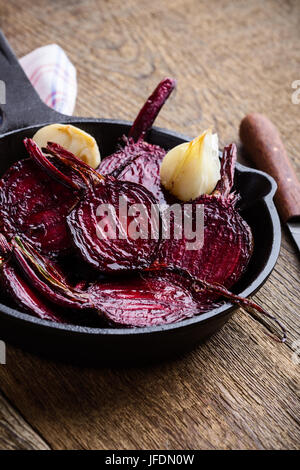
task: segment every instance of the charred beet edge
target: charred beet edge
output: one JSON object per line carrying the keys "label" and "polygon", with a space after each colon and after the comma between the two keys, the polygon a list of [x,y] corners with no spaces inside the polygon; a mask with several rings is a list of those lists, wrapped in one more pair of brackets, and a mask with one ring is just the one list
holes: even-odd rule
{"label": "charred beet edge", "polygon": [[39,255],[29,244],[17,237],[13,242],[13,251],[16,262],[33,286],[44,296],[49,300],[61,306],[76,309],[95,309],[111,323],[118,325],[140,327],[174,322],[195,315],[198,310],[198,304],[186,278],[174,273],[152,273],[136,274],[129,278],[125,284],[123,280],[114,280],[107,282],[92,282],[85,291],[70,286],[65,277],[57,272],[52,262]]}
{"label": "charred beet edge", "polygon": [[232,198],[233,195],[230,196],[234,182],[234,176],[235,166],[237,158],[237,150],[235,144],[231,144],[224,148],[221,162],[221,177],[217,184],[215,189],[213,193],[215,196],[219,195],[225,198]]}
{"label": "charred beet edge", "polygon": [[[190,203],[192,210],[192,222],[195,223],[196,206],[203,205],[204,222],[203,245],[197,249],[188,249],[187,246],[190,241],[186,239],[182,222],[175,217],[171,217],[171,239],[164,240],[160,249],[159,263],[172,267],[182,268],[198,279],[204,280],[213,283],[218,283],[228,288],[237,282],[246,268],[253,250],[253,239],[250,227],[242,218],[234,207],[237,197],[234,193],[230,193],[233,183],[233,175],[236,159],[236,146],[232,144],[224,149],[221,170],[221,178],[214,192],[210,195],[204,195]],[[181,233],[181,237],[177,240],[173,233]]]}
{"label": "charred beet edge", "polygon": [[0,253],[1,257],[0,272],[0,284],[3,290],[15,304],[27,313],[29,313],[37,317],[42,319],[59,323],[63,323],[65,321],[52,311],[51,307],[48,305],[37,295],[33,291],[20,275],[17,270],[13,265],[10,258],[11,248],[2,234],[0,234]]}
{"label": "charred beet edge", "polygon": [[55,269],[52,262],[39,255],[31,246],[18,237],[13,241],[14,255],[17,263],[33,286],[48,299],[62,306],[80,309],[95,309],[100,316],[104,316],[108,322],[117,326],[144,327],[173,323],[207,311],[216,306],[215,297],[225,297],[235,304],[244,308],[248,311],[254,309],[274,321],[281,329],[283,333],[281,338],[275,337],[284,343],[286,336],[285,328],[279,321],[254,302],[231,293],[227,289],[220,285],[197,279],[182,269],[160,271],[136,274],[125,282],[118,280],[91,283],[85,291],[70,286],[65,277]]}
{"label": "charred beet edge", "polygon": [[[194,250],[188,249],[182,224],[171,215],[170,239],[161,241],[161,232],[156,239],[150,238],[133,240],[128,233],[129,225],[135,216],[129,217],[125,227],[117,215],[122,195],[128,204],[142,204],[147,209],[148,233],[153,233],[152,206],[158,201],[165,206],[164,218],[171,203],[176,202],[183,207],[163,190],[160,183],[160,166],[166,151],[143,140],[164,103],[175,87],[175,81],[167,78],[158,85],[139,113],[127,137],[123,136],[125,145],[112,155],[104,159],[97,172],[57,144],[49,142],[44,152],[30,139],[25,139],[24,143],[33,161],[23,160],[12,166],[0,181],[0,281],[4,291],[15,298],[22,309],[47,320],[62,322],[62,318],[52,312],[51,304],[64,308],[67,322],[69,312],[81,312],[87,325],[93,312],[113,326],[144,327],[173,323],[213,309],[220,298],[225,298],[249,311],[253,309],[273,320],[283,331],[282,342],[286,339],[285,329],[279,321],[254,302],[234,294],[228,290],[242,275],[252,254],[253,240],[250,228],[234,207],[239,196],[232,192],[236,152],[235,144],[225,147],[221,163],[221,178],[212,194],[204,195],[189,203],[192,213],[192,225],[194,226],[196,210],[201,205],[204,209],[204,237],[202,246]],[[124,270],[131,271],[125,280],[112,277],[101,281],[94,279],[88,282],[79,278],[72,285],[53,258],[71,249],[71,239],[86,265],[108,274]],[[98,206],[109,203],[116,211],[105,230],[112,234],[116,228],[116,236],[99,236],[96,214]],[[180,240],[174,236],[180,226],[182,231]],[[7,241],[1,232],[12,242]]]}
{"label": "charred beet edge", "polygon": [[0,231],[9,239],[16,235],[21,234],[23,238],[30,242],[42,253],[53,258],[61,254],[67,253],[72,247],[66,224],[65,218],[77,201],[77,193],[66,188],[47,176],[46,172],[41,170],[29,159],[24,159],[14,164],[5,174],[0,181]]}
{"label": "charred beet edge", "polygon": [[[53,145],[51,149],[55,159],[61,164],[65,165],[67,169],[71,170],[68,177],[55,167],[52,171],[52,164],[47,157],[31,139],[25,139],[25,145],[32,159],[59,178],[61,173],[61,180],[66,185],[70,179],[70,185],[82,190],[79,202],[67,216],[67,221],[73,242],[86,262],[104,272],[114,272],[124,270],[140,270],[149,266],[157,258],[160,238],[143,238],[133,239],[127,231],[135,216],[128,216],[125,227],[119,215],[121,204],[125,203],[129,206],[136,204],[142,205],[147,212],[146,219],[149,233],[157,230],[151,219],[152,208],[156,203],[154,196],[145,188],[141,185],[129,182],[123,182],[110,177],[104,178],[88,167],[83,167],[74,156],[65,153],[63,157],[60,152],[54,152]],[[106,217],[107,225],[104,232],[99,232],[97,217],[98,207],[113,207],[114,211],[110,218]]]}

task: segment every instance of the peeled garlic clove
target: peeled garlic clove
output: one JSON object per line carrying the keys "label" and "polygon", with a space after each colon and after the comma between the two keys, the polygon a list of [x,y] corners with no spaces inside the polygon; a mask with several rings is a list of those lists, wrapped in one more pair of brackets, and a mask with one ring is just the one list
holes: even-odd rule
{"label": "peeled garlic clove", "polygon": [[60,145],[93,168],[97,168],[100,164],[101,158],[99,149],[95,139],[91,135],[80,129],[72,125],[56,124],[52,124],[42,128],[33,136],[33,140],[41,147],[46,147],[48,142],[54,142]]}
{"label": "peeled garlic clove", "polygon": [[218,138],[217,134],[212,134],[211,130],[208,130],[190,142],[181,144],[170,150],[163,159],[160,171],[161,183],[167,190],[179,199],[183,201],[187,201],[195,199],[203,194],[210,194],[214,189],[220,177],[220,163],[218,151]]}

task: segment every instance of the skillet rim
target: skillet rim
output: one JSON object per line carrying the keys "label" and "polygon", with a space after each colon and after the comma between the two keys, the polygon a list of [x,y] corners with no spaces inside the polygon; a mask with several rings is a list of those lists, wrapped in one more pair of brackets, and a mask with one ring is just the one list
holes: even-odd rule
{"label": "skillet rim", "polygon": [[[60,324],[41,319],[19,311],[0,303],[0,311],[6,315],[24,323],[29,323],[42,329],[58,330],[60,332],[70,333],[78,335],[107,336],[111,335],[115,336],[132,335],[152,335],[159,334],[165,331],[169,331],[191,327],[196,324],[204,323],[217,317],[225,315],[238,308],[230,302],[225,301],[221,306],[213,309],[205,313],[199,314],[181,321],[164,325],[139,328],[98,328],[67,324]],[[241,173],[250,173],[262,176],[269,182],[270,186],[269,192],[259,200],[263,200],[269,214],[273,230],[273,240],[268,259],[263,268],[252,282],[242,291],[237,294],[246,297],[253,295],[264,284],[271,273],[275,265],[280,252],[281,238],[281,231],[280,220],[276,209],[273,200],[277,187],[275,180],[266,173],[256,169],[251,168],[237,162],[236,169]],[[82,118],[73,116],[64,116],[63,123],[78,124],[99,123],[130,127],[133,123],[125,120],[109,119]],[[148,135],[156,131],[158,134],[167,135],[185,141],[191,140],[189,137],[180,133],[162,128],[154,126]],[[0,142],[6,137],[26,131],[31,131],[49,124],[49,121],[42,124],[37,124],[8,132],[0,136]]]}

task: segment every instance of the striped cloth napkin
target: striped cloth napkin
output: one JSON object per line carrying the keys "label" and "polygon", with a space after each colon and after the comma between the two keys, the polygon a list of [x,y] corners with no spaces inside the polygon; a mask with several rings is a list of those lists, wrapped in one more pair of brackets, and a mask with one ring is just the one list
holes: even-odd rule
{"label": "striped cloth napkin", "polygon": [[20,63],[26,74],[42,100],[50,107],[61,113],[68,115],[72,115],[74,110],[77,94],[77,87],[76,70],[73,64],[71,63],[63,49],[56,44],[51,44],[37,49],[20,59]]}

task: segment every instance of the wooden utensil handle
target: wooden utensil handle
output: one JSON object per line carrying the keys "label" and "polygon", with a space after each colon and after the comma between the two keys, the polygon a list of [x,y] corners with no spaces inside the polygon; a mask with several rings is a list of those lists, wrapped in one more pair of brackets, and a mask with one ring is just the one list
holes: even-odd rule
{"label": "wooden utensil handle", "polygon": [[246,116],[242,121],[240,127],[240,138],[249,155],[257,168],[266,172],[272,176],[276,181],[279,186],[274,199],[278,210],[283,221],[285,222],[290,218],[300,216],[300,184],[292,166],[278,131],[272,122],[264,115],[258,113],[254,113]]}

